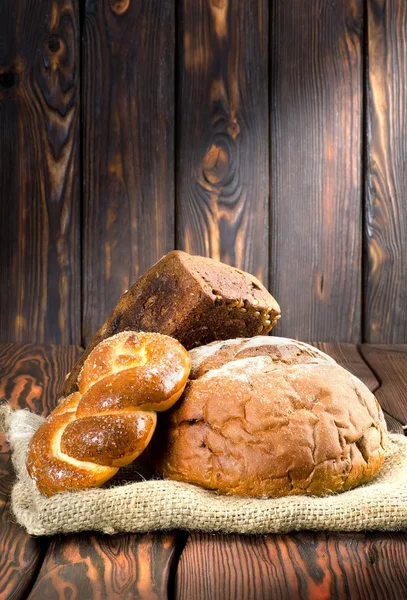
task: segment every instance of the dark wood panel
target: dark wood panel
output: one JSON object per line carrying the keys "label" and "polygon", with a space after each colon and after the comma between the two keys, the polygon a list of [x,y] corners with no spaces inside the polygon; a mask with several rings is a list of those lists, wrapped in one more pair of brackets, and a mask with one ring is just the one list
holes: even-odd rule
{"label": "dark wood panel", "polygon": [[395,419],[407,428],[407,345],[391,346],[378,346],[363,344],[361,347],[361,352],[365,360],[374,371],[381,384],[375,394],[382,407]]}
{"label": "dark wood panel", "polygon": [[277,0],[272,3],[271,20],[271,171],[272,191],[271,214],[271,273],[272,289],[282,308],[282,318],[276,330],[278,335],[325,341],[360,341],[361,319],[361,250],[362,228],[361,218],[362,94],[362,36],[363,2],[359,0],[320,1],[308,0]]}
{"label": "dark wood panel", "polygon": [[50,545],[37,580],[30,596],[30,600],[42,600],[46,598],[72,598],[117,599],[128,600],[133,599],[158,600],[167,599],[168,581],[175,548],[176,533],[136,535],[126,534],[110,536],[92,535],[70,535],[63,538],[55,537]]}
{"label": "dark wood panel", "polygon": [[0,597],[5,599],[24,600],[39,569],[46,546],[42,540],[27,535],[24,529],[16,524],[10,508],[9,494],[15,478],[9,454],[0,452],[0,586]]}
{"label": "dark wood panel", "polygon": [[83,331],[85,344],[108,316],[123,292],[148,268],[174,246],[174,44],[174,19],[175,3],[169,0],[105,0],[101,2],[86,0],[84,11],[82,57],[84,190],[83,203],[83,225],[84,261],[83,284]]}
{"label": "dark wood panel", "polygon": [[78,47],[79,29],[78,0],[49,0],[39,3],[32,0],[2,0],[0,10],[0,221],[3,225],[0,240],[0,269],[4,286],[0,302],[0,340],[49,342],[67,344],[80,342],[79,147],[79,66]]}
{"label": "dark wood panel", "polygon": [[176,578],[176,595],[177,599],[223,600],[227,598],[238,598],[242,600],[255,600],[270,598],[277,600],[290,600],[303,598],[339,600],[347,598],[354,600],[387,600],[391,598],[404,598],[407,594],[407,535],[403,533],[394,534],[380,533],[363,534],[359,533],[346,534],[303,532],[287,535],[265,536],[254,536],[191,534],[181,558]]}
{"label": "dark wood panel", "polygon": [[407,192],[406,164],[407,158],[407,139],[405,132],[407,113],[406,77],[407,69],[407,3],[403,0],[367,0],[368,52],[368,63],[366,96],[367,100],[366,187],[366,224],[365,229],[367,253],[365,280],[365,342],[393,344],[407,342],[407,213],[405,200]]}
{"label": "dark wood panel", "polygon": [[[72,367],[82,351],[79,346],[43,346],[31,344],[0,343],[0,401],[6,399],[13,408],[27,408],[37,414],[48,415],[56,405],[67,373]],[[9,449],[4,444],[4,436],[0,433],[0,452]]]}
{"label": "dark wood panel", "polygon": [[268,143],[269,135],[268,102],[268,2],[264,0],[183,0],[179,5],[179,27],[177,34],[180,49],[177,65],[178,81],[177,126],[178,130],[176,176],[177,202],[177,246],[191,253],[211,256],[249,271],[268,284],[268,207],[269,185]]}
{"label": "dark wood panel", "polygon": [[[26,408],[45,416],[56,404],[59,390],[62,386],[65,374],[73,365],[81,350],[76,347],[44,347],[38,346],[0,343],[0,402],[7,400],[13,408]],[[24,529],[17,525],[11,512],[9,496],[15,477],[4,435],[0,434],[0,598],[25,599],[39,568],[48,543],[46,539],[30,537]]]}

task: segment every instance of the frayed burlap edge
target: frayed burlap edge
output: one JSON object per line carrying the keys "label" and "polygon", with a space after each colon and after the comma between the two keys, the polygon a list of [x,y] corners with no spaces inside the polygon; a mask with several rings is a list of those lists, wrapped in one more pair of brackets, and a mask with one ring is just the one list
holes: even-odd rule
{"label": "frayed burlap edge", "polygon": [[118,532],[146,532],[175,529],[246,534],[281,533],[302,530],[358,531],[369,530],[398,531],[407,528],[407,438],[391,433],[388,451],[383,468],[373,482],[348,492],[323,498],[302,496],[273,499],[257,499],[222,496],[195,486],[167,480],[150,480],[104,489],[95,489],[74,493],[63,493],[47,498],[41,495],[28,475],[25,464],[28,442],[44,419],[25,410],[12,411],[6,404],[0,407],[0,428],[6,431],[12,450],[12,457],[17,479],[12,491],[12,509],[16,519],[32,535],[47,535],[92,530],[112,534]]}

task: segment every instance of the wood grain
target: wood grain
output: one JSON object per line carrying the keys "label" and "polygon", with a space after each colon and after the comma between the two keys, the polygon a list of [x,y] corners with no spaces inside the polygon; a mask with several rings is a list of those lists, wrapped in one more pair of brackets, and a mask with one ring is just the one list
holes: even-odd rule
{"label": "wood grain", "polygon": [[[0,343],[0,403],[7,400],[13,408],[26,408],[45,416],[56,404],[59,389],[62,385],[66,371],[72,367],[81,350],[76,347],[44,347],[32,345],[23,345],[8,343]],[[4,435],[0,433],[0,598],[25,599],[40,566],[42,558],[48,544],[46,539],[30,537],[24,529],[17,525],[10,509],[9,496],[15,477]]]}
{"label": "wood grain", "polygon": [[[82,350],[76,346],[41,346],[33,344],[20,344],[0,342],[0,402],[6,400],[10,403],[13,408],[27,408],[38,414],[48,415],[56,405],[66,375],[72,367]],[[9,447],[4,445],[4,436],[0,433],[0,451],[5,451]]]}
{"label": "wood grain", "polygon": [[379,346],[363,344],[361,347],[361,352],[363,357],[367,363],[374,371],[381,384],[376,393],[377,398],[382,407],[395,419],[400,422],[407,429],[407,345],[389,346]]}
{"label": "wood grain", "polygon": [[404,598],[407,594],[407,535],[403,533],[394,534],[380,533],[363,534],[359,533],[346,534],[304,532],[292,534],[269,536],[254,536],[191,534],[181,558],[176,577],[176,599],[223,600],[227,598],[237,598],[241,600],[255,600],[270,598],[277,600],[289,600],[307,598],[322,600],[340,600],[344,598],[355,600],[387,600],[391,598]]}
{"label": "wood grain", "polygon": [[37,580],[29,597],[30,600],[41,600],[47,598],[128,599],[162,600],[167,598],[168,581],[175,548],[176,533],[160,533],[141,535],[123,534],[111,536],[77,534],[54,539],[50,545]]}
{"label": "wood grain", "polygon": [[407,215],[405,198],[407,193],[406,165],[407,157],[407,139],[405,133],[407,114],[406,76],[407,68],[407,6],[405,0],[367,0],[368,49],[367,96],[366,185],[366,206],[365,229],[367,256],[365,279],[365,309],[364,313],[365,341],[371,343],[397,344],[407,342]]}
{"label": "wood grain", "polygon": [[264,0],[183,0],[180,4],[178,37],[180,50],[177,63],[178,82],[177,123],[178,129],[176,175],[177,201],[176,205],[177,246],[191,253],[210,256],[249,271],[268,284],[268,197],[269,193],[268,158],[268,2]]}
{"label": "wood grain", "polygon": [[175,3],[169,0],[103,0],[86,0],[84,10],[82,56],[84,193],[83,200],[83,333],[85,345],[110,313],[121,295],[142,273],[174,246],[174,42],[174,17]]}
{"label": "wood grain", "polygon": [[1,273],[5,285],[0,302],[0,338],[19,342],[80,343],[79,156],[79,62],[78,55],[79,15],[78,0],[46,0],[39,4],[33,0],[2,0],[0,10],[0,222],[4,224],[0,238]]}
{"label": "wood grain", "polygon": [[40,539],[32,537],[26,534],[24,529],[16,524],[10,508],[9,496],[15,477],[8,452],[0,452],[0,597],[6,599],[12,598],[14,600],[25,599],[29,588],[38,571],[46,545]]}
{"label": "wood grain", "polygon": [[310,0],[277,0],[271,4],[271,83],[270,87],[271,137],[271,172],[272,190],[271,213],[271,279],[273,293],[282,306],[282,318],[275,331],[277,335],[325,341],[359,342],[361,333],[361,253],[362,231],[361,215],[362,37],[363,0],[314,1]]}

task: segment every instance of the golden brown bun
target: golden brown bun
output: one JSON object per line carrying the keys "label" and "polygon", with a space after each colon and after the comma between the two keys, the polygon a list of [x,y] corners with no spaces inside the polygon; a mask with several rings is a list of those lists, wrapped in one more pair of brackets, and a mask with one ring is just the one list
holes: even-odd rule
{"label": "golden brown bun", "polygon": [[280,318],[280,306],[258,279],[253,276],[238,269],[212,259],[199,256],[193,256],[181,251],[172,251],[166,255],[138,280],[121,298],[110,316],[95,335],[67,378],[63,390],[63,397],[77,390],[77,377],[82,364],[92,349],[102,340],[124,330],[153,331],[165,334],[179,340],[184,347],[188,349],[217,340],[226,339],[233,337],[251,337],[260,333],[266,335]]}
{"label": "golden brown bun", "polygon": [[322,495],[346,490],[369,481],[383,464],[386,438],[386,426],[381,409],[373,395],[364,384],[316,348],[289,339],[256,337],[249,340],[233,340],[208,345],[191,351],[192,366],[191,379],[180,402],[161,419],[150,448],[154,464],[160,474],[167,478],[192,483],[218,492],[248,496],[278,496],[300,494]]}
{"label": "golden brown bun", "polygon": [[143,452],[152,437],[156,424],[156,411],[164,411],[173,405],[183,392],[190,370],[190,359],[188,353],[178,341],[160,334],[150,333],[122,332],[100,343],[87,358],[78,378],[79,390],[66,398],[51,414],[45,422],[35,433],[28,448],[27,465],[28,471],[42,493],[49,496],[62,491],[82,489],[101,485],[116,474],[118,468],[127,465]]}

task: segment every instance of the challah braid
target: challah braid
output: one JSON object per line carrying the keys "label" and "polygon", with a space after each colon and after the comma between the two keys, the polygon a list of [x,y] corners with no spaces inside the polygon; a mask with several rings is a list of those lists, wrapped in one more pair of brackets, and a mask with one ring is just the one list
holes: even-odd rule
{"label": "challah braid", "polygon": [[119,468],[132,462],[148,445],[156,426],[156,411],[164,411],[171,407],[182,394],[190,371],[190,355],[178,341],[162,334],[126,331],[106,339],[96,346],[85,361],[78,379],[79,390],[63,400],[33,436],[28,449],[27,469],[41,493],[50,496],[60,491],[75,490],[99,486],[115,475]]}

